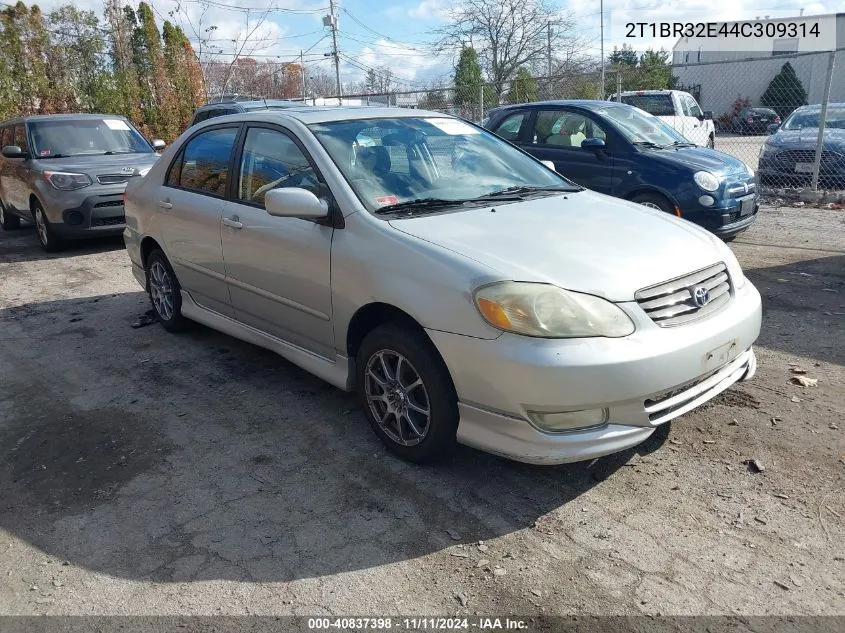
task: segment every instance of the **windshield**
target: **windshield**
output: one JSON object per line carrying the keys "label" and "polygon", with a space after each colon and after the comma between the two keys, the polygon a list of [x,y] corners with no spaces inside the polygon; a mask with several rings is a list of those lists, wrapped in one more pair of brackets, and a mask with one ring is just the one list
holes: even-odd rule
{"label": "windshield", "polygon": [[152,153],[154,150],[142,135],[123,119],[113,118],[88,118],[84,119],[60,119],[32,121],[29,125],[33,155],[42,158],[57,156],[96,155],[126,153]]}
{"label": "windshield", "polygon": [[380,208],[411,201],[435,199],[439,201],[464,202],[511,188],[521,187],[581,189],[492,134],[458,119],[433,117],[353,120],[314,124],[309,127],[325,148],[367,209],[374,211]]}
{"label": "windshield", "polygon": [[675,116],[675,110],[670,94],[644,94],[640,95],[621,95],[621,102],[636,107],[655,116]]}
{"label": "windshield", "polygon": [[[790,115],[784,123],[782,127],[786,130],[798,130],[808,128],[818,128],[819,124],[821,111],[817,109],[797,110]],[[833,129],[845,129],[845,107],[828,107],[825,120],[825,127]]]}
{"label": "windshield", "polygon": [[652,144],[661,146],[670,145],[674,143],[688,143],[686,139],[663,121],[641,110],[634,108],[609,103],[593,111],[611,121],[626,139],[635,144]]}

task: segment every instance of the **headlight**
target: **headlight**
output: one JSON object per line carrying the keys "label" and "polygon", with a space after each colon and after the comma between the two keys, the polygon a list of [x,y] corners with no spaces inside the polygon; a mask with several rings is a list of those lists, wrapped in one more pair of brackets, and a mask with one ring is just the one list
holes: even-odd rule
{"label": "headlight", "polygon": [[475,302],[484,319],[498,329],[523,335],[546,338],[609,337],[624,337],[634,332],[634,324],[622,310],[611,302],[591,295],[568,291],[549,284],[520,282],[499,282],[477,289],[474,295]]}
{"label": "headlight", "polygon": [[91,179],[87,174],[60,172],[49,172],[44,172],[44,176],[53,187],[62,190],[73,190],[85,187],[93,183]]}
{"label": "headlight", "polygon": [[746,279],[738,261],[732,250],[726,245],[722,243],[724,249],[723,254],[725,263],[734,288],[738,290],[745,285]]}
{"label": "headlight", "polygon": [[758,158],[762,157],[766,154],[772,149],[768,144],[764,143],[761,147],[759,151]]}
{"label": "headlight", "polygon": [[748,173],[751,177],[754,177],[755,173],[753,169],[748,165],[746,164],[745,166]]}
{"label": "headlight", "polygon": [[694,182],[702,189],[709,192],[714,192],[720,187],[720,179],[712,173],[705,171],[699,171],[694,174]]}

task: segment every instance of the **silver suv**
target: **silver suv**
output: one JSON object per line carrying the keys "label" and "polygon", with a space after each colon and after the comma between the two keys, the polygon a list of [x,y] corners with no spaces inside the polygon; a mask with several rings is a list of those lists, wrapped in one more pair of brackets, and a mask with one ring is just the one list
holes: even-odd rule
{"label": "silver suv", "polygon": [[125,241],[135,277],[148,292],[163,327],[174,332],[195,321],[269,349],[342,389],[356,390],[373,429],[393,452],[420,463],[445,456],[459,442],[530,463],[557,463],[589,459],[633,446],[649,437],[656,427],[702,404],[736,382],[752,378],[757,365],[752,347],[761,327],[761,296],[746,278],[728,246],[707,231],[673,215],[583,189],[484,129],[441,113],[393,108],[315,108],[239,114],[209,120],[184,133],[144,178],[127,186]]}
{"label": "silver suv", "polygon": [[18,228],[22,219],[35,222],[40,245],[47,251],[58,251],[66,240],[121,234],[125,223],[123,193],[127,182],[140,179],[156,161],[165,144],[160,139],[149,143],[124,117],[98,114],[63,115],[32,116],[10,120],[0,124],[0,144],[2,151],[0,162],[0,224],[5,231]]}

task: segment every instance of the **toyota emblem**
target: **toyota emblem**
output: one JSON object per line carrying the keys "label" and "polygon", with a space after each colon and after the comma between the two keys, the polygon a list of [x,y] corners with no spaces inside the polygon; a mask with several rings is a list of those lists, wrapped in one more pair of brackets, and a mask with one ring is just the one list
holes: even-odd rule
{"label": "toyota emblem", "polygon": [[698,286],[691,289],[692,297],[695,303],[699,308],[704,306],[708,303],[710,299],[709,290],[704,286]]}

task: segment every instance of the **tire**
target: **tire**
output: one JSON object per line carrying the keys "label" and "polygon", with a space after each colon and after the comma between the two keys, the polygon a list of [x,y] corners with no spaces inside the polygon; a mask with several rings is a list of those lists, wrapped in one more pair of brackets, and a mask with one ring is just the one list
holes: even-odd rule
{"label": "tire", "polygon": [[147,284],[153,309],[158,319],[166,330],[173,332],[181,332],[187,330],[192,323],[181,314],[182,301],[181,296],[181,287],[175,274],[165,254],[159,249],[155,249],[149,255],[145,265],[147,277]]}
{"label": "tire", "polygon": [[715,149],[715,140],[714,135],[711,134],[708,138],[707,147],[707,148],[711,149]]}
{"label": "tire", "polygon": [[358,394],[365,413],[375,433],[393,453],[408,461],[421,464],[443,460],[453,453],[457,444],[456,434],[459,418],[456,393],[448,370],[430,340],[419,329],[395,324],[387,324],[375,328],[363,340],[356,357],[356,381]]}
{"label": "tire", "polygon": [[646,192],[637,195],[631,198],[631,201],[644,206],[662,211],[670,214],[675,215],[675,208],[667,198],[662,195],[657,193]]}
{"label": "tire", "polygon": [[50,224],[40,202],[36,200],[33,202],[32,211],[33,220],[36,226],[36,231],[38,238],[43,250],[47,252],[55,252],[60,251],[63,245],[61,239],[57,237]]}
{"label": "tire", "polygon": [[9,231],[19,229],[21,220],[18,216],[12,215],[7,212],[2,201],[0,201],[0,225],[4,231]]}

